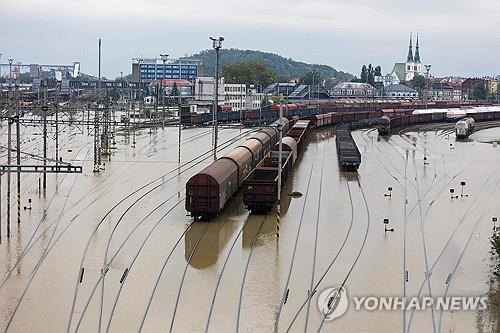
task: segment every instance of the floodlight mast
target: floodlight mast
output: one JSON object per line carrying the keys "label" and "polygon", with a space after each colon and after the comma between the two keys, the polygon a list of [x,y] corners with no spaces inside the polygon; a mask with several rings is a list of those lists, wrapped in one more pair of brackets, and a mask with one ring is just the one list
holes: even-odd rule
{"label": "floodlight mast", "polygon": [[216,58],[215,81],[215,96],[212,115],[214,130],[213,142],[214,144],[213,152],[214,160],[218,159],[216,153],[217,151],[218,125],[218,103],[219,95],[218,97],[219,81],[219,51],[222,47],[222,43],[225,39],[222,37],[208,37],[213,43],[213,47],[216,53]]}

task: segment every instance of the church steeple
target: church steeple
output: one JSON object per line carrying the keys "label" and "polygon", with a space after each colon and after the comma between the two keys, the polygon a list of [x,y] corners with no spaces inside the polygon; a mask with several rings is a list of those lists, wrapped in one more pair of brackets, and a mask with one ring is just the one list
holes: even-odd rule
{"label": "church steeple", "polygon": [[421,61],[420,62],[419,46],[419,42],[418,33],[417,35],[416,46],[415,55],[415,59],[414,57],[415,62],[420,63]]}
{"label": "church steeple", "polygon": [[412,39],[412,35],[410,32],[410,41],[408,54],[407,58],[407,62],[413,62],[414,60],[413,56]]}

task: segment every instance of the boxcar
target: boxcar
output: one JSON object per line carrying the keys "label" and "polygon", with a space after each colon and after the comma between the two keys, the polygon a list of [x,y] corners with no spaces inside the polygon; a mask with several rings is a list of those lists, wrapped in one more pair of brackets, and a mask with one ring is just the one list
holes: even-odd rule
{"label": "boxcar", "polygon": [[237,182],[240,187],[246,177],[253,169],[253,154],[249,150],[244,147],[238,146],[222,157],[218,160],[226,159],[234,162],[237,167],[238,171],[238,175]]}
{"label": "boxcar", "polygon": [[220,213],[228,201],[238,188],[238,169],[234,162],[227,159],[219,159],[211,164],[194,176],[190,178],[186,185],[186,210],[190,212],[192,217],[196,219],[201,217],[210,219]]}
{"label": "boxcar", "polygon": [[249,139],[239,146],[237,147],[242,147],[248,150],[252,155],[253,162],[252,164],[252,168],[253,168],[261,161],[264,156],[264,150],[263,145],[261,141],[255,138],[249,138]]}

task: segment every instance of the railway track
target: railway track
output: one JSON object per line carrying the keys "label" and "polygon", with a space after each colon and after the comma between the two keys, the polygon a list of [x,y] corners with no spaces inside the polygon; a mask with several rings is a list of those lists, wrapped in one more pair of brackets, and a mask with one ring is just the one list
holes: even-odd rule
{"label": "railway track", "polygon": [[333,258],[329,263],[327,267],[323,273],[315,284],[310,290],[310,292],[297,311],[294,315],[285,332],[289,332],[302,311],[310,301],[317,291],[321,283],[330,271],[339,256],[343,250],[349,238],[352,228],[354,220],[354,206],[353,202],[351,189],[348,182],[346,182],[346,187],[347,187],[350,205],[350,220],[348,229],[340,247]]}
{"label": "railway track", "polygon": [[[305,212],[305,209],[309,192],[312,177],[314,168],[314,162],[311,166],[308,178],[306,189],[304,196],[302,210],[296,234],[292,255],[290,266],[288,272],[286,281],[280,302],[279,308],[277,312],[276,317],[274,331],[276,333],[278,332],[279,321],[280,319],[281,313],[289,291],[288,286],[289,285],[293,269],[296,252],[303,220]],[[314,154],[313,160],[315,160],[317,155],[317,149]]]}
{"label": "railway track", "polygon": [[243,293],[247,275],[249,266],[255,246],[259,233],[263,225],[267,215],[265,215],[262,219],[257,230],[253,239],[252,242],[249,255],[248,255],[242,280],[240,288],[238,306],[237,317],[236,328],[236,332],[239,332],[240,322],[241,312],[241,308],[243,296]]}
{"label": "railway track", "polygon": [[[473,210],[477,209],[476,205],[479,199],[484,195],[486,195],[485,191],[486,187],[491,180],[492,173],[481,186],[478,192],[479,194],[471,203],[466,209],[466,210],[455,227],[432,264],[428,271],[428,275],[432,274],[433,270],[442,258],[445,251],[449,246],[457,233]],[[426,281],[426,277],[420,284],[420,287],[416,296],[420,297],[421,293]],[[413,318],[414,310],[412,310],[409,318],[407,331],[409,332],[411,328],[412,318]],[[429,206],[428,210],[432,208]],[[427,211],[425,214],[429,213]]]}
{"label": "railway track", "polygon": [[[362,243],[355,259],[344,279],[340,287],[343,288],[347,282],[355,267],[365,247],[368,235],[370,228],[370,212],[367,200],[364,192],[358,177],[356,175],[356,180],[363,199],[366,211],[367,219],[367,224]],[[321,332],[325,322],[325,318],[323,317],[316,331]]]}
{"label": "railway track", "polygon": [[[69,332],[76,303],[76,300],[78,293],[79,282],[81,271],[83,267],[83,263],[89,248],[90,243],[97,231],[99,227],[111,213],[113,211],[126,200],[135,194],[153,184],[156,182],[161,180],[159,184],[148,190],[137,199],[132,205],[132,207],[141,200],[145,198],[148,194],[161,187],[170,180],[177,178],[178,174],[166,180],[162,180],[165,177],[177,171],[182,173],[196,166],[203,161],[211,156],[211,150],[204,153],[187,162],[167,173],[151,181],[140,187],[123,198],[108,211],[95,228],[94,231],[89,238],[82,257],[80,263],[73,300],[70,317],[68,321],[67,332]],[[222,150],[241,138],[239,134],[238,136],[220,144],[218,151]],[[107,271],[104,266],[101,275],[101,276],[105,275]],[[244,135],[248,135],[252,133],[251,130]],[[130,206],[126,209],[129,211],[131,207]],[[99,280],[103,280],[100,277]]]}

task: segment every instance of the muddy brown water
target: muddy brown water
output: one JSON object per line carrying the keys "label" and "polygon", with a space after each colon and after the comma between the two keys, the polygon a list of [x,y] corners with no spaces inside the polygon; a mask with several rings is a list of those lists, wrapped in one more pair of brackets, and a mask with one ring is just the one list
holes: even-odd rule
{"label": "muddy brown water", "polygon": [[[170,330],[177,332],[214,332],[268,332],[273,331],[285,287],[290,291],[279,315],[278,331],[286,331],[298,312],[290,332],[316,332],[323,321],[317,305],[317,297],[325,288],[340,286],[344,281],[349,296],[386,296],[439,295],[484,295],[488,290],[489,237],[491,233],[491,216],[498,215],[500,147],[489,143],[500,138],[500,127],[475,132],[468,141],[459,142],[438,128],[425,131],[409,130],[382,139],[374,129],[354,132],[363,160],[357,176],[339,172],[333,130],[326,130],[315,133],[285,185],[280,238],[276,237],[276,211],[266,215],[249,215],[237,194],[221,216],[213,221],[193,224],[184,207],[184,186],[189,177],[209,163],[210,159],[182,172],[177,172],[177,130],[169,128],[150,135],[147,130],[138,135],[134,149],[125,136],[117,136],[117,148],[100,174],[92,173],[92,142],[90,136],[68,133],[63,138],[64,159],[83,161],[84,173],[80,175],[49,175],[47,193],[38,193],[37,175],[23,176],[23,206],[28,197],[33,200],[31,211],[22,211],[22,224],[15,223],[15,207],[12,211],[12,239],[5,238],[6,177],[2,176],[2,242],[0,246],[0,327],[10,332],[62,332],[67,331],[102,332],[153,332]],[[345,315],[321,326],[323,332],[403,332],[434,332],[473,332],[477,331],[476,312],[449,312],[357,311],[351,303]],[[186,162],[211,148],[210,130],[198,128],[183,130],[182,161]],[[239,130],[224,129],[220,133],[222,142],[240,134]],[[309,293],[327,270],[308,306],[306,301]],[[389,219],[393,233],[384,233],[383,218]],[[460,181],[466,181],[465,196],[460,198]],[[26,149],[37,149],[36,141],[26,141]],[[459,198],[450,200],[449,188],[454,188]],[[428,284],[424,280],[425,272],[433,268]],[[388,186],[393,186],[392,197],[384,197]],[[302,193],[301,197],[293,198],[287,195],[295,191]],[[84,268],[83,281],[79,283],[81,261]],[[408,283],[404,283],[404,270],[408,272]],[[144,186],[159,176],[160,181]]]}

